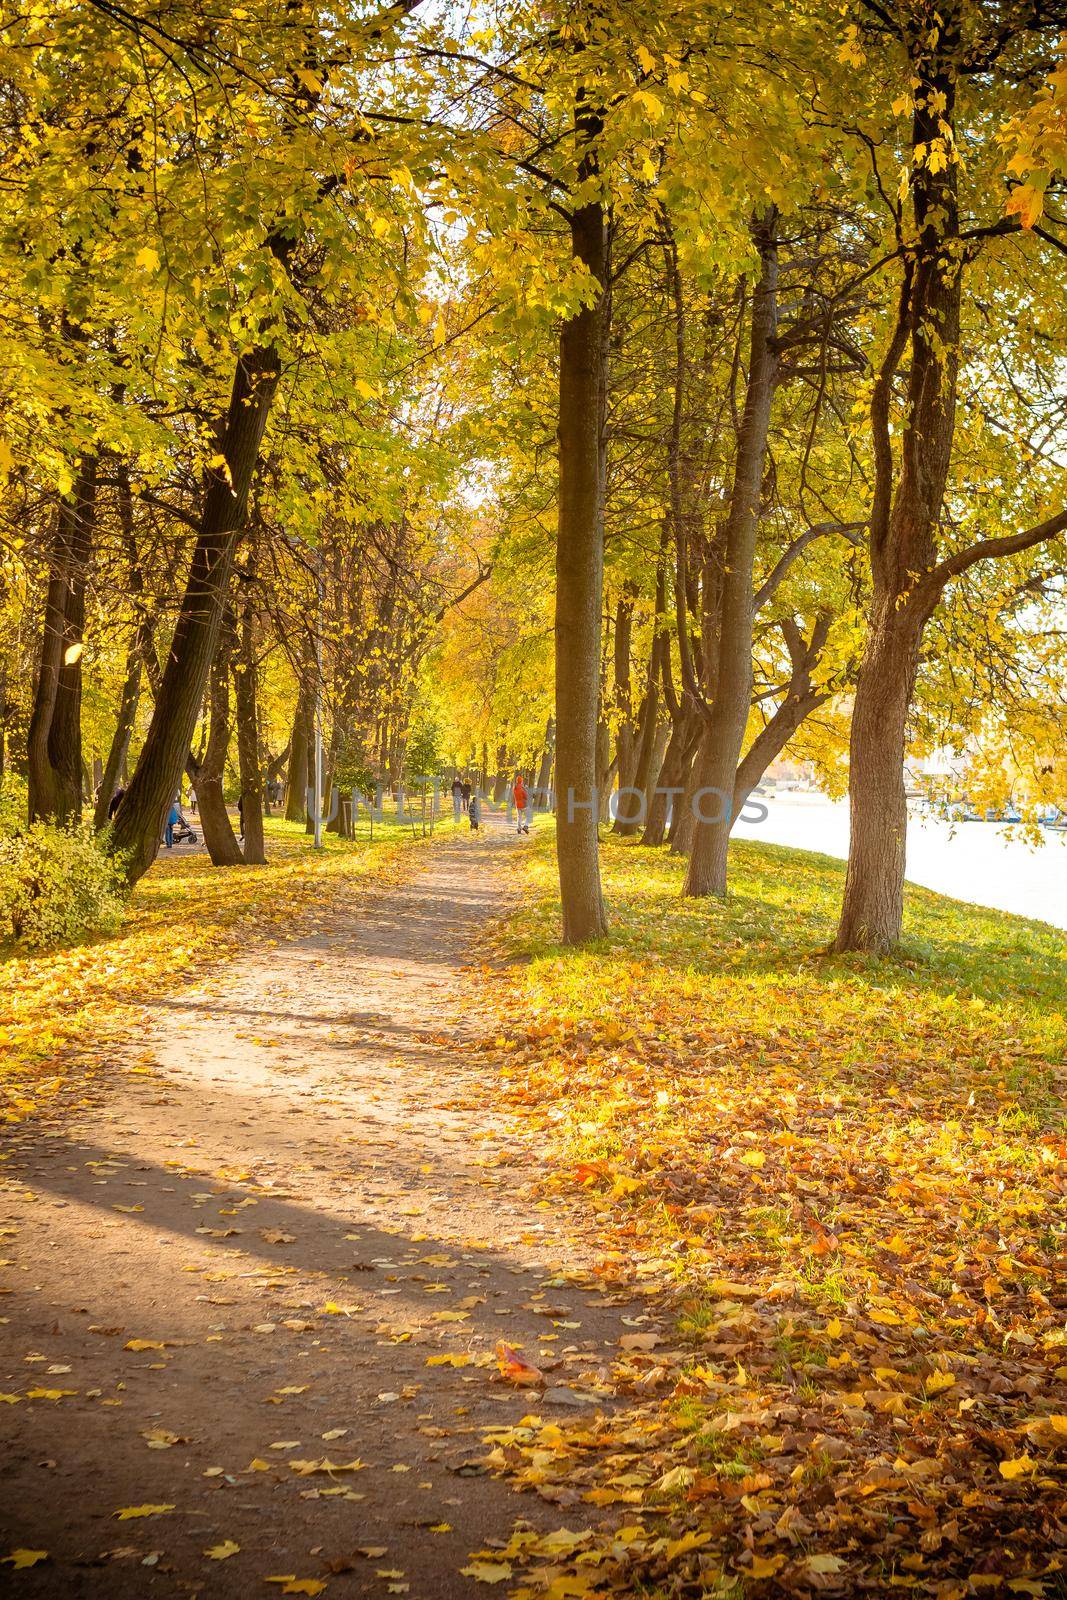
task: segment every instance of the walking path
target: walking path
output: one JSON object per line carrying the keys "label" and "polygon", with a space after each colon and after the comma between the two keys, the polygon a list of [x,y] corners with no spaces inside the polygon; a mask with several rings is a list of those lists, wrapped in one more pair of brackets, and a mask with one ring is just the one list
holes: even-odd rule
{"label": "walking path", "polygon": [[[610,1405],[602,1384],[628,1308],[601,1289],[564,1211],[538,1206],[493,1114],[493,1074],[462,1048],[471,933],[505,906],[515,838],[494,827],[487,837],[439,840],[416,855],[408,881],[323,920],[315,933],[253,951],[204,982],[148,1006],[142,1039],[131,1041],[101,1101],[52,1124],[24,1124],[12,1138],[0,1201],[0,1429],[0,1494],[7,1551],[47,1551],[50,1558],[0,1579],[23,1595],[124,1597],[320,1593],[437,1599],[490,1592],[461,1568],[525,1517],[536,1527],[580,1526],[593,1509],[516,1496],[481,1467],[484,1428],[515,1423],[532,1408]],[[504,1382],[493,1354],[502,1338],[547,1372],[547,1394]]]}

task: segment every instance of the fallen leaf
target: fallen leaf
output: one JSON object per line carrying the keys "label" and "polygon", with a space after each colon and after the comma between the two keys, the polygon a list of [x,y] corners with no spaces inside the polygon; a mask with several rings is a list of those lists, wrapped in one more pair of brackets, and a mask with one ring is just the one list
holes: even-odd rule
{"label": "fallen leaf", "polygon": [[516,1348],[504,1341],[497,1343],[496,1352],[499,1370],[508,1381],[519,1386],[533,1386],[544,1382],[544,1376],[538,1368],[523,1359]]}
{"label": "fallen leaf", "polygon": [[496,1584],[507,1580],[512,1576],[513,1568],[509,1563],[495,1563],[487,1561],[476,1561],[460,1570],[462,1575],[470,1577],[479,1582],[490,1584]]}
{"label": "fallen leaf", "polygon": [[10,1564],[14,1570],[22,1570],[32,1567],[41,1562],[49,1559],[48,1552],[41,1550],[34,1550],[22,1548],[17,1548],[9,1555],[3,1558],[4,1562]]}

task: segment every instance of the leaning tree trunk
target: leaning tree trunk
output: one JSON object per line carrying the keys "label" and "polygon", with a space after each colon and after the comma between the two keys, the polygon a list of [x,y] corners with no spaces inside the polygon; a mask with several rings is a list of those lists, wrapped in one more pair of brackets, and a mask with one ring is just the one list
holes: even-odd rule
{"label": "leaning tree trunk", "polygon": [[[601,452],[607,246],[604,210],[600,200],[590,200],[571,213],[572,252],[592,276],[597,298],[563,323],[560,340],[559,377],[559,488],[555,614],[557,846],[564,942],[571,945],[604,935],[608,927],[600,880],[596,784],[596,766],[603,558]],[[578,135],[588,141],[598,137],[599,122],[579,114]],[[595,167],[588,156],[582,162],[582,181],[595,179]]]}
{"label": "leaning tree trunk", "polygon": [[215,651],[236,541],[246,519],[248,494],[279,373],[278,355],[271,347],[260,347],[239,359],[219,448],[229,474],[215,468],[207,469],[205,498],[187,583],[148,733],[129,787],[117,811],[112,832],[112,847],[125,861],[126,875],[132,884],[147,870],[157,853],[165,816],[180,782]]}
{"label": "leaning tree trunk", "polygon": [[231,823],[224,799],[225,766],[231,737],[230,692],[231,665],[236,644],[232,611],[228,608],[223,620],[209,674],[208,695],[209,730],[203,758],[196,772],[196,790],[199,814],[205,845],[214,866],[231,866],[243,864],[244,857]]}
{"label": "leaning tree trunk", "polygon": [[810,639],[805,640],[794,620],[787,617],[780,625],[789,650],[793,668],[786,694],[770,719],[753,740],[737,768],[733,796],[733,818],[737,819],[771,763],[776,759],[808,717],[831,698],[831,691],[812,682],[812,672],[819,663],[829,634],[830,618],[828,613],[822,613],[816,619]]}
{"label": "leaning tree trunk", "polygon": [[735,778],[751,704],[754,605],[753,576],[759,521],[759,507],[778,361],[772,343],[776,331],[778,258],[776,215],[772,207],[753,224],[753,234],[760,253],[760,275],[752,296],[749,375],[740,430],[727,526],[714,694],[697,762],[697,782],[693,797],[697,812],[683,893],[694,896],[725,894]]}
{"label": "leaning tree trunk", "polygon": [[250,565],[247,573],[242,575],[242,588],[239,652],[235,675],[235,694],[240,788],[242,796],[243,855],[246,865],[262,865],[266,863],[263,815],[264,783],[260,759],[257,693],[257,663],[255,655],[253,569]]}

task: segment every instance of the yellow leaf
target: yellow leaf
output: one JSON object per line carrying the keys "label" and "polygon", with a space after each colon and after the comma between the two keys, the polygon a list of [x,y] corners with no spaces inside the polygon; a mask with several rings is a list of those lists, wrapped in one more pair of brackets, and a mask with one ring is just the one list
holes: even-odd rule
{"label": "yellow leaf", "polygon": [[32,1567],[40,1562],[48,1559],[48,1552],[44,1551],[19,1548],[13,1551],[9,1556],[3,1558],[4,1562],[9,1563],[15,1571]]}
{"label": "yellow leaf", "polygon": [[461,1570],[461,1574],[472,1578],[479,1582],[490,1584],[495,1584],[511,1578],[513,1569],[509,1563],[496,1563],[485,1561],[476,1561]]}
{"label": "yellow leaf", "polygon": [[816,1574],[835,1574],[841,1571],[847,1564],[840,1558],[830,1553],[825,1555],[813,1555],[806,1558],[805,1564],[809,1571]]}
{"label": "yellow leaf", "polygon": [[160,258],[158,253],[152,246],[144,246],[136,253],[135,260],[136,266],[147,271],[156,271],[160,265]]}
{"label": "yellow leaf", "polygon": [[64,664],[69,666],[77,663],[80,659],[84,650],[84,645],[81,641],[71,644],[64,653]]}
{"label": "yellow leaf", "polygon": [[783,1554],[777,1554],[766,1558],[755,1554],[748,1572],[753,1579],[764,1579],[772,1577],[786,1561],[787,1557]]}
{"label": "yellow leaf", "polygon": [[119,1520],[129,1520],[165,1514],[175,1510],[174,1504],[146,1504],[144,1505],[122,1508],[114,1512],[113,1516]]}
{"label": "yellow leaf", "polygon": [[208,1548],[203,1551],[204,1555],[210,1559],[220,1561],[225,1560],[238,1553],[241,1547],[235,1542],[231,1540],[225,1540],[219,1544]]}
{"label": "yellow leaf", "polygon": [[1037,1462],[1026,1453],[1020,1457],[1002,1460],[999,1464],[999,1471],[1002,1477],[1010,1481],[1014,1480],[1029,1474],[1037,1467]]}
{"label": "yellow leaf", "polygon": [[1006,215],[1018,215],[1022,227],[1027,230],[1032,228],[1042,215],[1044,204],[1044,191],[1031,183],[1018,184],[1007,197],[1005,208]]}
{"label": "yellow leaf", "polygon": [[62,1398],[76,1395],[78,1391],[66,1389],[35,1388],[27,1391],[27,1398],[34,1399],[58,1400]]}
{"label": "yellow leaf", "polygon": [[169,1448],[180,1442],[184,1442],[180,1436],[168,1430],[162,1429],[154,1429],[141,1432],[150,1449],[160,1449]]}
{"label": "yellow leaf", "polygon": [[298,1476],[307,1476],[320,1473],[326,1474],[356,1472],[365,1468],[366,1464],[357,1458],[348,1463],[335,1463],[326,1458],[320,1460],[289,1460],[288,1465]]}
{"label": "yellow leaf", "polygon": [[710,1541],[711,1537],[710,1533],[699,1534],[695,1532],[690,1532],[679,1538],[667,1541],[665,1552],[667,1562],[675,1561],[678,1557],[701,1547]]}
{"label": "yellow leaf", "polygon": [[948,1371],[936,1370],[925,1379],[925,1388],[927,1395],[936,1394],[948,1389],[956,1384],[956,1376]]}
{"label": "yellow leaf", "polygon": [[253,1458],[246,1471],[266,1471],[271,1470],[271,1463],[265,1461],[260,1458]]}
{"label": "yellow leaf", "polygon": [[134,1339],[127,1341],[123,1348],[130,1351],[137,1352],[141,1352],[151,1350],[161,1350],[165,1348],[164,1343],[150,1340]]}
{"label": "yellow leaf", "polygon": [[446,1353],[427,1357],[426,1366],[440,1366],[461,1367],[470,1363],[473,1359],[469,1353]]}
{"label": "yellow leaf", "polygon": [[747,1152],[740,1157],[741,1163],[749,1167],[758,1169],[764,1167],[766,1160],[766,1156],[763,1151],[755,1150]]}

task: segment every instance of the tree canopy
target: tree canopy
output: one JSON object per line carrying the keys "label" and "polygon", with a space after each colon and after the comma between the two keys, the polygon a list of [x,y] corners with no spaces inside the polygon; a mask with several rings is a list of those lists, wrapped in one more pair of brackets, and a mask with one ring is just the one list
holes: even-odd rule
{"label": "tree canopy", "polygon": [[409,745],[439,770],[469,769],[491,786],[520,766],[556,804],[566,938],[603,932],[596,840],[603,825],[688,853],[687,894],[725,893],[730,829],[746,797],[783,751],[813,759],[829,784],[851,784],[852,854],[838,946],[887,950],[899,936],[907,761],[944,747],[964,757],[983,796],[1037,810],[1062,804],[1064,475],[1062,362],[1067,332],[1066,165],[1058,7],[978,0],[888,8],[863,0],[830,14],[816,5],[530,5],[244,6],[210,16],[186,0],[154,12],[72,2],[34,6],[6,22],[0,58],[3,116],[0,330],[3,347],[3,728],[7,765],[27,778],[29,816],[69,823],[91,812],[132,880],[150,865],[171,798],[185,781],[207,796],[205,831],[215,861],[262,860],[256,832],[240,850],[224,807],[240,791],[254,813],[283,785],[289,816],[303,816],[315,723],[324,731],[326,803],[345,827],[344,794],[410,778]]}

